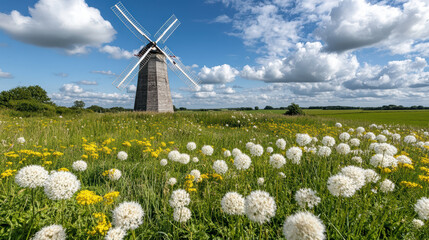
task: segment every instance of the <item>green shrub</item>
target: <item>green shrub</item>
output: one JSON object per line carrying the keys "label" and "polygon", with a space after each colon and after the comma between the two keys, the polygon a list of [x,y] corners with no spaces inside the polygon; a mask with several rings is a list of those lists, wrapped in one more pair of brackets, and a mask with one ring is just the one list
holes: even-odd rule
{"label": "green shrub", "polygon": [[287,107],[287,112],[286,110],[285,115],[304,115],[304,113],[302,109],[300,108],[298,104],[293,103]]}
{"label": "green shrub", "polygon": [[47,104],[42,103],[34,100],[10,100],[8,104],[11,108],[17,111],[24,112],[55,112],[55,108],[53,105]]}

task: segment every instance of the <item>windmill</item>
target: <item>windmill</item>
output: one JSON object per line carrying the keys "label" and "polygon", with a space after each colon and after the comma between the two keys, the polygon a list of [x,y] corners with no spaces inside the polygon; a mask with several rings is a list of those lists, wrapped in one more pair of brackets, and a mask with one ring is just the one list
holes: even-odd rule
{"label": "windmill", "polygon": [[179,20],[173,15],[167,20],[154,36],[155,41],[151,41],[149,32],[142,27],[127,10],[120,1],[111,8],[118,17],[136,37],[146,44],[132,60],[128,67],[121,73],[113,83],[118,89],[122,90],[126,88],[138,73],[138,78],[135,102],[134,107],[134,111],[173,112],[173,108],[167,70],[167,62],[170,69],[191,88],[197,88],[200,81],[188,68],[183,65],[179,58],[175,56],[167,46],[161,49],[158,44],[164,44],[165,42],[180,24]]}

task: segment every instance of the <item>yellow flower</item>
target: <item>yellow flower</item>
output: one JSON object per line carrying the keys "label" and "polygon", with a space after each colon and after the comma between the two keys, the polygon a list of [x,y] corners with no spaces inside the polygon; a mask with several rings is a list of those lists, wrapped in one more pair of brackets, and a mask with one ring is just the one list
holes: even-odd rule
{"label": "yellow flower", "polygon": [[419,179],[421,180],[429,183],[429,176],[419,175]]}
{"label": "yellow flower", "polygon": [[115,191],[107,193],[103,196],[104,200],[104,204],[108,205],[112,204],[117,197],[119,197],[119,192]]}
{"label": "yellow flower", "polygon": [[17,170],[8,169],[6,170],[2,173],[1,172],[1,177],[2,179],[13,175]]}
{"label": "yellow flower", "polygon": [[217,180],[223,180],[222,176],[218,174],[214,173],[216,174],[212,174],[212,177],[216,179]]}
{"label": "yellow flower", "polygon": [[83,159],[88,159],[88,155],[84,154],[80,157]]}
{"label": "yellow flower", "polygon": [[126,141],[121,144],[124,146],[131,147],[131,143],[128,141]]}
{"label": "yellow flower", "polygon": [[400,166],[403,166],[401,167],[406,168],[414,170],[414,166],[413,165],[404,163],[405,164],[400,164]]}
{"label": "yellow flower", "polygon": [[58,171],[63,172],[68,172],[70,171],[66,168],[61,168],[59,169],[58,170]]}
{"label": "yellow flower", "polygon": [[387,168],[383,168],[382,171],[384,173],[390,173],[393,171],[391,169]]}
{"label": "yellow flower", "polygon": [[416,187],[420,188],[423,188],[421,185],[413,182],[403,181],[401,181],[400,184],[406,186],[404,187],[413,188],[418,188]]}
{"label": "yellow flower", "polygon": [[107,220],[107,216],[103,213],[94,213],[93,215],[97,220],[97,225],[93,227],[92,228],[91,230],[87,232],[90,235],[100,234],[100,235],[104,236],[112,226],[110,222]]}
{"label": "yellow flower", "polygon": [[76,200],[78,204],[83,205],[92,205],[97,203],[103,200],[103,197],[100,196],[95,194],[93,191],[85,190],[81,190],[76,197]]}
{"label": "yellow flower", "polygon": [[59,156],[63,156],[64,154],[64,153],[56,151],[52,153],[52,155],[58,157]]}

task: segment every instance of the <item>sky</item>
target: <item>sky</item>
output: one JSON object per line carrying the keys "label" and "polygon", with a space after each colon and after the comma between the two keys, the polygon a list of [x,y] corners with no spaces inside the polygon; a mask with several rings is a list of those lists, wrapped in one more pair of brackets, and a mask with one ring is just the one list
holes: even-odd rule
{"label": "sky", "polygon": [[[168,72],[173,101],[175,107],[204,108],[287,106],[293,102],[305,107],[334,105],[367,107],[393,104],[406,106],[419,105],[429,106],[429,0],[263,0],[190,0],[182,1],[172,0],[140,1],[122,0],[123,4],[139,23],[153,36],[173,13],[182,23],[164,44],[203,82],[198,89],[192,89],[172,72]],[[134,54],[146,44],[133,35],[110,8],[118,1],[106,0],[27,0],[23,1],[3,1],[0,7],[0,92],[19,86],[39,85],[47,91],[50,98],[58,105],[71,106],[75,100],[83,100],[87,106],[96,105],[104,107],[122,106],[128,108],[133,108],[137,79],[133,80],[125,90],[121,91],[111,84],[134,59]]]}

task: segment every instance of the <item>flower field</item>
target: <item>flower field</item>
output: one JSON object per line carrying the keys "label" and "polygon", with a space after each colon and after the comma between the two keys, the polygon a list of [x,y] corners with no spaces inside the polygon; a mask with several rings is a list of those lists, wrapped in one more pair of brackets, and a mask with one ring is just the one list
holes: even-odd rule
{"label": "flower field", "polygon": [[173,114],[91,114],[50,118],[13,118],[4,116],[0,118],[0,149],[1,153],[0,172],[0,239],[114,239],[382,239],[429,239],[429,129],[377,124],[356,125],[345,120],[341,123],[309,117],[286,117],[273,114],[242,112],[182,112]]}

